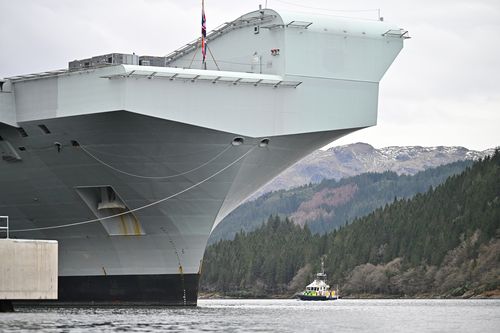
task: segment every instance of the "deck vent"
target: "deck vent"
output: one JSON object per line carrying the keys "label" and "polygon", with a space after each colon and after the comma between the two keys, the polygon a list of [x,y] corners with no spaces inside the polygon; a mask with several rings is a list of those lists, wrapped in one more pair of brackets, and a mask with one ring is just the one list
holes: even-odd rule
{"label": "deck vent", "polygon": [[71,145],[74,147],[80,147],[80,143],[79,145],[78,141],[74,140],[71,140]]}
{"label": "deck vent", "polygon": [[22,146],[21,146],[17,148],[21,151],[26,151],[26,147]]}
{"label": "deck vent", "polygon": [[261,140],[259,144],[259,147],[264,148],[268,146],[270,140],[267,138],[265,138]]}
{"label": "deck vent", "polygon": [[17,129],[19,133],[22,137],[28,137],[28,135],[26,131],[21,127],[20,127]]}
{"label": "deck vent", "polygon": [[237,137],[233,139],[232,144],[234,146],[239,146],[243,144],[244,143],[244,139],[241,137]]}
{"label": "deck vent", "polygon": [[51,132],[47,127],[46,125],[42,124],[38,125],[38,127],[46,134],[50,134]]}

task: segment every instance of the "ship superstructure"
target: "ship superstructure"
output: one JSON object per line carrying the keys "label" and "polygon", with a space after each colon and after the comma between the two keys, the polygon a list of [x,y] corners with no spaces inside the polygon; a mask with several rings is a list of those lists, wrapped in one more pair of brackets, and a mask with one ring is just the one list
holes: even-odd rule
{"label": "ship superstructure", "polygon": [[281,13],[270,9],[263,9],[247,14],[212,31],[207,36],[210,54],[202,70],[198,41],[190,43],[164,57],[112,54],[69,62],[69,69],[7,78],[0,82],[0,184],[0,213],[11,218],[11,237],[59,240],[59,300],[63,302],[123,302],[157,304],[196,304],[201,261],[210,231],[225,216],[247,197],[286,168],[311,152],[351,132],[376,124],[379,81],[402,48],[406,32],[386,22],[348,19],[317,15]]}

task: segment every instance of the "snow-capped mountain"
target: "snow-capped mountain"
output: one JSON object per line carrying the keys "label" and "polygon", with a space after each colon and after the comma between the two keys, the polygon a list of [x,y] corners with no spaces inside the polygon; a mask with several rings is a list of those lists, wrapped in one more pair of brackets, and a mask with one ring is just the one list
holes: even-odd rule
{"label": "snow-capped mountain", "polygon": [[470,159],[475,160],[490,155],[494,152],[494,148],[482,151],[476,151],[461,147],[451,146],[426,147],[418,146],[394,146],[377,149],[367,143],[357,143],[331,148],[327,150],[318,150],[295,164],[281,174],[252,196],[253,198],[270,191],[281,189],[286,189],[310,183],[317,183],[326,178],[338,179],[356,175],[367,172],[376,172],[393,171],[399,174],[413,174],[429,168],[462,160]]}

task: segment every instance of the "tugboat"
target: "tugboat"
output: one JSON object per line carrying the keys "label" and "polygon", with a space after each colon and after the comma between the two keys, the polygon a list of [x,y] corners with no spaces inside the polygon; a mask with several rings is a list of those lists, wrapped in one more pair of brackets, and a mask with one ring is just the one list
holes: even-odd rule
{"label": "tugboat", "polygon": [[327,277],[324,270],[324,262],[322,258],[321,263],[321,272],[317,273],[316,278],[313,282],[306,286],[306,289],[302,292],[297,294],[297,296],[300,300],[307,301],[315,301],[338,300],[338,290],[330,290],[330,286],[326,282]]}

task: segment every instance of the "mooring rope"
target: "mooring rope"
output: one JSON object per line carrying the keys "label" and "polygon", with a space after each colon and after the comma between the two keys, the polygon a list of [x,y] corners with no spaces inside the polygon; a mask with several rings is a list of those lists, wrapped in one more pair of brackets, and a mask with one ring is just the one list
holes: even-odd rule
{"label": "mooring rope", "polygon": [[[113,153],[109,151],[99,149],[100,145],[84,145],[86,149],[94,153],[98,153],[99,156],[103,155],[115,157],[123,159],[135,159],[143,161],[158,161],[151,158],[151,156],[145,157],[147,156],[141,156],[136,154],[130,155],[122,153],[118,154],[119,153]],[[221,150],[217,147],[208,149],[203,149],[173,154],[161,154],[161,158],[172,158],[190,156],[198,156],[204,153],[210,153],[214,152],[217,153]]]}
{"label": "mooring rope", "polygon": [[70,227],[93,223],[117,217],[145,209],[158,204],[176,197],[206,182],[215,177],[243,159],[255,149],[255,146],[254,146],[241,156],[229,164],[208,177],[176,193],[143,206],[136,208],[117,214],[112,215],[105,217],[93,219],[85,221],[78,222],[61,225],[44,227],[12,230],[9,232],[20,232],[37,231]]}
{"label": "mooring rope", "polygon": [[209,164],[218,158],[229,149],[233,146],[231,145],[228,146],[214,157],[202,164],[190,170],[176,174],[172,175],[164,176],[147,176],[130,173],[119,169],[105,162],[101,159],[89,152],[86,146],[80,145],[80,147],[85,153],[98,162],[103,165],[117,172],[133,177],[145,179],[166,179],[173,178],[188,174],[195,171],[200,169],[205,166]]}

